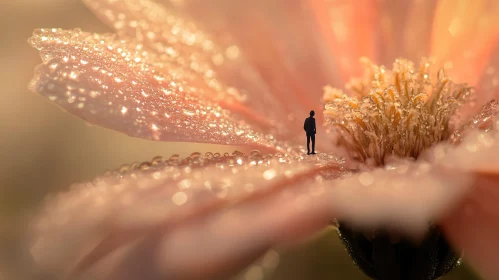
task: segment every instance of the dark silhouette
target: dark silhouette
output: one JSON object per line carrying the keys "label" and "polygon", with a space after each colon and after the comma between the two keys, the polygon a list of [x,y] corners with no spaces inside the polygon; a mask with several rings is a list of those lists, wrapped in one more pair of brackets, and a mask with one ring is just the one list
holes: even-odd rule
{"label": "dark silhouette", "polygon": [[[304,125],[304,129],[306,133],[307,139],[307,155],[313,154],[317,154],[315,152],[315,144],[316,124],[315,119],[314,117],[315,113],[312,109],[312,111],[310,111],[310,117],[305,119]],[[312,151],[310,154],[310,139],[312,142]]]}

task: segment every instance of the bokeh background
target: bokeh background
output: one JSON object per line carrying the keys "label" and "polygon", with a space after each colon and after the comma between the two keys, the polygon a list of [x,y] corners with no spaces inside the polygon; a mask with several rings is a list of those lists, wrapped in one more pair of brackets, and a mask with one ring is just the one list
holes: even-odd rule
{"label": "bokeh background", "polygon": [[[0,99],[0,279],[28,279],[33,277],[29,269],[29,256],[22,240],[27,220],[46,194],[65,189],[73,182],[89,180],[109,169],[114,169],[125,163],[149,160],[157,155],[168,156],[175,153],[186,156],[195,151],[203,152],[212,151],[224,152],[235,150],[230,147],[211,145],[153,142],[131,138],[105,129],[91,126],[65,113],[42,97],[27,90],[27,85],[33,73],[33,69],[40,61],[37,52],[28,45],[27,41],[34,29],[42,27],[81,28],[87,31],[102,32],[112,32],[105,25],[99,22],[79,0],[13,0],[0,2],[0,83],[2,85]],[[282,254],[279,268],[271,279],[367,279],[353,265],[332,229],[327,229],[315,238]],[[464,265],[444,278],[448,280],[465,280],[479,279]]]}

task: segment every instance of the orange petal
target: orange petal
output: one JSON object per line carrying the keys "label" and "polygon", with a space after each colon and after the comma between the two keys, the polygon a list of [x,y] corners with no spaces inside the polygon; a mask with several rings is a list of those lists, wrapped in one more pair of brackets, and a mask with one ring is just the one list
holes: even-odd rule
{"label": "orange petal", "polygon": [[120,39],[113,35],[103,35],[86,33],[79,30],[69,31],[51,29],[37,31],[30,41],[32,45],[40,51],[44,63],[38,67],[30,88],[50,99],[69,112],[92,123],[136,137],[161,141],[184,141],[241,145],[254,145],[275,149],[272,138],[252,128],[246,122],[200,93],[214,91],[201,79],[196,79],[199,75],[185,70],[182,66],[173,61],[161,59],[159,54],[152,52],[132,38]]}
{"label": "orange petal", "polygon": [[323,37],[330,49],[331,54],[338,60],[337,63],[344,81],[348,81],[352,77],[358,76],[363,72],[358,62],[359,58],[365,56],[375,61],[379,58],[376,55],[376,43],[377,29],[379,28],[377,8],[375,1],[369,0],[349,1],[341,0],[320,0],[316,1],[308,1],[319,23],[320,29]]}
{"label": "orange petal", "polygon": [[477,102],[479,105],[488,102],[492,99],[499,99],[499,41],[496,41],[495,47],[493,49],[492,54],[490,58],[487,63],[486,67],[482,70],[480,82],[477,86]]}
{"label": "orange petal", "polygon": [[[405,22],[401,42],[403,49],[403,53],[399,54],[396,58],[401,56],[409,59],[413,61],[419,61],[423,57],[429,56],[431,43],[431,30],[434,18],[434,12],[438,1],[430,0],[414,0],[406,7]],[[404,15],[401,11],[395,11],[402,15]],[[404,1],[396,1],[400,3]],[[396,25],[400,25],[397,21]]]}
{"label": "orange petal", "polygon": [[[279,107],[289,114],[287,119],[279,121],[289,121],[295,127],[300,127],[303,117],[307,116],[310,110],[320,111],[322,107],[321,101],[322,89],[324,85],[338,80],[335,69],[331,68],[332,57],[323,48],[322,40],[318,32],[317,24],[312,17],[305,1],[297,0],[290,1],[286,0],[268,1],[264,0],[246,1],[218,0],[211,1],[197,0],[183,1],[182,11],[212,33],[220,41],[237,46],[245,60],[249,63],[263,81],[273,98],[279,102]],[[318,122],[323,122],[318,114]]]}
{"label": "orange petal", "polygon": [[453,79],[459,82],[466,82],[473,85],[477,84],[481,72],[487,62],[499,34],[499,2],[492,0],[479,0],[475,1],[459,0],[443,0],[438,2],[433,26],[433,30],[431,54],[437,59],[439,64],[445,68]]}
{"label": "orange petal", "polygon": [[180,65],[183,71],[176,74],[190,77],[196,83],[204,83],[209,90],[201,90],[192,93],[215,101],[222,107],[242,116],[253,124],[267,130],[274,129],[274,133],[283,135],[293,130],[286,126],[289,114],[269,91],[259,75],[247,62],[236,45],[221,46],[216,37],[206,33],[192,21],[186,18],[178,17],[171,8],[152,0],[122,0],[116,1],[102,0],[83,0],[91,10],[106,23],[115,29],[119,34],[135,40],[145,45],[152,52],[156,53],[159,60],[163,63],[168,62]]}

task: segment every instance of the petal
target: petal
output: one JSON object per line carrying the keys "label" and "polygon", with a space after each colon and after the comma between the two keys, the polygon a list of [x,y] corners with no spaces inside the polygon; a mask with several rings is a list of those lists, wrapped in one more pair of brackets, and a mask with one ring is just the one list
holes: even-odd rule
{"label": "petal", "polygon": [[[499,233],[499,155],[499,125],[496,116],[492,117],[494,126],[489,127],[488,132],[482,131],[469,131],[460,144],[456,147],[450,147],[445,156],[438,156],[439,161],[443,164],[474,175],[474,183],[465,199],[450,212],[441,223],[447,238],[458,248],[464,251],[464,257],[487,279],[498,279],[499,273],[497,266],[497,260],[499,256],[499,243],[497,237]],[[443,155],[443,151],[436,153]]]}
{"label": "petal", "polygon": [[105,22],[117,30],[119,34],[134,38],[151,49],[151,51],[161,54],[171,50],[175,52],[173,59],[184,66],[185,70],[190,71],[199,82],[205,81],[206,87],[215,89],[211,91],[197,92],[220,103],[220,105],[253,121],[260,126],[277,126],[281,134],[286,134],[290,129],[286,124],[291,110],[286,110],[286,106],[272,95],[257,72],[251,67],[237,45],[232,42],[220,46],[216,40],[201,30],[196,24],[173,13],[171,9],[152,0],[121,0],[117,1],[85,0],[84,2]]}
{"label": "petal", "polygon": [[350,78],[361,74],[362,70],[358,62],[359,58],[364,56],[377,60],[376,35],[375,29],[378,28],[378,17],[377,6],[375,2],[370,0],[354,1],[348,1],[338,0],[330,1],[322,0],[320,1],[308,1],[319,24],[324,41],[328,44],[331,53],[339,59],[338,63],[344,82],[347,82]]}
{"label": "petal", "polygon": [[484,68],[499,35],[499,2],[492,0],[466,1],[465,0],[446,0],[438,2],[433,26],[432,47],[432,54],[438,61],[449,73],[451,77],[459,82],[466,82],[473,85],[477,85],[479,75]]}
{"label": "petal", "polygon": [[[418,61],[423,57],[429,56],[430,50],[431,33],[427,31],[432,29],[434,10],[435,10],[437,1],[429,0],[421,0],[403,1],[391,0],[389,1],[384,1],[381,10],[382,14],[381,25],[381,31],[383,35],[383,46],[381,50],[383,56],[382,63],[390,63],[398,58],[403,57],[413,61]],[[390,41],[390,47],[386,47]]]}
{"label": "petal", "polygon": [[470,176],[446,169],[422,160],[415,162],[409,162],[403,161],[389,164],[383,169],[378,169],[368,172],[361,172],[349,178],[345,178],[331,182],[325,181],[325,187],[332,185],[327,197],[332,205],[332,209],[337,219],[354,225],[363,229],[369,229],[383,227],[392,228],[412,236],[423,234],[427,229],[429,222],[435,221],[461,200],[466,193],[471,182]]}
{"label": "petal", "polygon": [[358,1],[328,0],[309,1],[320,25],[323,37],[333,54],[341,54],[338,63],[345,81],[362,73],[362,69],[357,62],[359,58],[365,56],[378,63],[384,65],[391,64],[396,58],[403,57],[416,61],[429,54],[430,38],[428,31],[431,27],[433,20],[433,11],[435,7],[435,1],[427,0],[419,0],[399,1],[395,0],[375,1],[368,0]]}
{"label": "petal", "polygon": [[[77,184],[69,192],[57,195],[49,200],[35,225],[32,253],[39,264],[45,268],[65,275],[76,267],[75,273],[89,271],[103,277],[119,273],[120,269],[114,269],[131,261],[136,262],[140,252],[149,252],[153,259],[157,251],[166,261],[148,262],[149,271],[171,276],[175,279],[180,279],[202,271],[216,275],[224,270],[233,268],[229,263],[238,268],[265,252],[271,245],[305,236],[326,225],[331,219],[328,203],[318,204],[310,199],[314,190],[308,182],[313,181],[321,170],[333,170],[332,176],[339,176],[345,172],[338,169],[342,162],[329,155],[294,159],[287,156],[263,157],[257,152],[245,157],[236,152],[236,156],[214,157],[207,155],[206,159],[195,155],[182,162],[174,159],[148,167],[98,178],[91,183]],[[163,246],[151,246],[151,242],[163,244],[169,250],[163,251]],[[184,247],[178,244],[192,244]],[[209,263],[202,256],[208,257]]]}
{"label": "petal", "polygon": [[463,172],[468,172],[473,174],[477,173],[494,173],[499,166],[499,128],[498,115],[488,117],[488,122],[483,122],[477,121],[477,125],[487,125],[488,128],[484,130],[470,130],[457,146],[445,145],[440,145],[433,150],[433,154],[434,160],[444,167],[457,169]]}
{"label": "petal", "polygon": [[[265,191],[239,200],[237,204],[214,211],[204,211],[200,214],[182,218],[181,222],[174,224],[167,218],[160,228],[141,227],[142,236],[147,233],[157,238],[151,243],[147,242],[140,244],[132,250],[126,262],[119,263],[114,270],[120,278],[142,255],[135,252],[146,251],[148,255],[158,256],[160,265],[146,270],[155,272],[169,279],[198,279],[201,274],[207,277],[225,275],[254,259],[272,246],[301,240],[327,225],[333,217],[353,224],[361,228],[368,228],[386,226],[413,235],[424,234],[429,222],[437,219],[462,199],[470,183],[470,178],[466,175],[435,168],[427,163],[410,163],[404,162],[390,166],[387,170],[380,169],[367,173],[354,174],[349,177],[331,181],[325,179],[334,179],[342,174],[341,170],[335,170],[330,167],[308,170],[297,174],[289,180],[278,180],[271,188],[265,187]],[[126,243],[131,243],[130,234],[136,238],[137,233],[121,226],[121,233],[109,237],[81,262],[79,268],[83,269],[124,244],[113,244],[117,238],[126,237]]]}
{"label": "petal", "polygon": [[479,273],[485,279],[499,279],[499,270],[497,266],[497,260],[499,257],[499,241],[497,237],[499,234],[499,210],[498,206],[499,196],[499,169],[494,173],[490,173],[478,174],[474,189],[465,201],[454,210],[442,223],[443,229],[447,237],[455,246],[464,251],[464,257]]}
{"label": "petal", "polygon": [[486,66],[481,73],[481,78],[479,83],[477,86],[477,104],[484,104],[489,101],[493,99],[499,99],[499,40],[495,45],[490,58],[488,61]]}
{"label": "petal", "polygon": [[133,136],[152,140],[175,141],[185,141],[239,145],[253,145],[276,149],[278,145],[273,136],[260,133],[252,129],[249,125],[215,103],[192,93],[208,90],[203,83],[190,79],[189,74],[173,62],[167,63],[158,59],[158,55],[151,52],[141,44],[131,39],[121,40],[113,35],[101,35],[82,32],[78,30],[71,31],[53,30],[38,30],[29,42],[40,51],[44,63],[38,67],[34,78],[30,85],[31,89],[47,97],[69,112],[89,122]]}
{"label": "petal", "polygon": [[499,102],[495,100],[492,100],[481,108],[479,112],[470,118],[466,121],[458,120],[454,120],[460,124],[459,129],[455,130],[454,133],[449,140],[452,143],[456,144],[460,142],[470,133],[474,133],[478,129],[484,130],[488,130],[492,128],[499,115]]}
{"label": "petal", "polygon": [[315,22],[308,2],[297,0],[290,1],[286,0],[271,1],[259,0],[250,2],[246,1],[218,0],[212,1],[191,0],[182,2],[181,10],[190,16],[222,41],[234,43],[240,50],[245,59],[259,75],[278,103],[289,115],[289,119],[298,125],[301,121],[300,115],[306,116],[311,109],[318,110],[323,107],[320,103],[323,86],[334,81],[341,82],[337,77],[337,70],[332,68],[334,59],[322,43],[317,23]]}

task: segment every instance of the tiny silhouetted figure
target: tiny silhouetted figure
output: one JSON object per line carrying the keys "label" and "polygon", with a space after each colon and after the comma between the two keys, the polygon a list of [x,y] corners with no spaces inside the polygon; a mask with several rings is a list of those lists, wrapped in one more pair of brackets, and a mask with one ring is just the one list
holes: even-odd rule
{"label": "tiny silhouetted figure", "polygon": [[[316,154],[315,151],[315,144],[316,124],[315,119],[314,117],[315,113],[312,109],[312,111],[310,111],[310,117],[305,119],[304,125],[304,129],[306,133],[307,139],[307,154]],[[312,152],[310,152],[310,139],[312,142]]]}

